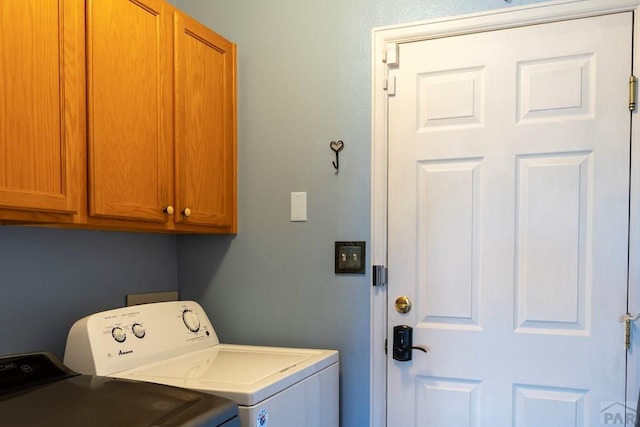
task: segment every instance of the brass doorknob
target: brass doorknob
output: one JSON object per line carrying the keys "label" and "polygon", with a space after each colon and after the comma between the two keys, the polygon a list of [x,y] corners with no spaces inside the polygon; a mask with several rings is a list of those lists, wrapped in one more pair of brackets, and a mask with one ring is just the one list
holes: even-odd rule
{"label": "brass doorknob", "polygon": [[182,214],[186,217],[192,216],[191,215],[191,210],[187,207],[182,210]]}
{"label": "brass doorknob", "polygon": [[163,208],[163,212],[167,214],[168,215],[173,215],[174,211],[174,210],[173,206],[169,205],[167,205],[167,206]]}
{"label": "brass doorknob", "polygon": [[403,314],[407,313],[411,310],[412,306],[412,304],[410,300],[407,296],[399,296],[395,301],[395,309],[398,313],[402,313]]}

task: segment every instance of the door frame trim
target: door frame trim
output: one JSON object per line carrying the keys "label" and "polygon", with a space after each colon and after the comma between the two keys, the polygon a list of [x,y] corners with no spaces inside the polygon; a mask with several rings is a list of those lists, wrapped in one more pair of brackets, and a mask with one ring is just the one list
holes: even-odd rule
{"label": "door frame trim", "polygon": [[[393,44],[487,31],[629,11],[639,12],[640,0],[556,0],[517,7],[508,7],[484,12],[377,28],[372,30],[372,92],[371,211],[371,265],[387,265],[387,140],[388,133],[387,96],[384,88],[388,69],[383,60],[387,48],[393,48]],[[370,300],[370,427],[386,427],[387,384],[386,359],[384,349],[387,330],[387,287],[372,287]],[[629,255],[628,312],[635,315],[640,312],[640,213],[640,124],[635,110],[632,114],[631,149]],[[640,383],[640,361],[638,357],[628,357],[627,380],[627,390],[637,390]],[[640,69],[640,54],[639,20],[634,20],[633,69],[634,76]],[[640,354],[640,321],[631,330],[639,337],[632,342],[628,356]],[[627,396],[627,401],[637,401],[637,395]],[[621,323],[621,346],[623,327]]]}

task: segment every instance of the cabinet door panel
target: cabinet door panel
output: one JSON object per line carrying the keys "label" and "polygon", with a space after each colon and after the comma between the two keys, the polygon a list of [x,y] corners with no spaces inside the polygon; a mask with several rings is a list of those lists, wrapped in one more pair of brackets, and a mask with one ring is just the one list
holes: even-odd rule
{"label": "cabinet door panel", "polygon": [[[236,178],[235,111],[235,45],[186,16],[176,13],[176,119],[175,152],[177,223],[222,227],[235,233],[236,213]],[[180,214],[184,208],[189,208],[192,214],[188,217]]]}
{"label": "cabinet door panel", "polygon": [[[84,106],[84,2],[77,0],[22,0],[0,2],[0,169],[0,209],[11,209],[69,214],[79,213],[83,204],[85,111]],[[12,218],[2,213],[1,218]]]}
{"label": "cabinet door panel", "polygon": [[88,5],[87,33],[88,47],[90,211],[91,216],[164,222],[168,218],[161,210],[172,201],[171,177],[173,173],[170,160],[172,148],[172,98],[171,15],[164,2],[153,0],[136,1],[124,0],[89,0]]}

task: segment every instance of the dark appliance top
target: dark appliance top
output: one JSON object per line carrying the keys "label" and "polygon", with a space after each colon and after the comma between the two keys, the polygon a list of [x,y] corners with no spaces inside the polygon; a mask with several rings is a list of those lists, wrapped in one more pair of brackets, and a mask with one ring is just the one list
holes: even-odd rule
{"label": "dark appliance top", "polygon": [[44,426],[49,425],[74,427],[79,426],[111,427],[116,426],[139,427],[190,427],[219,426],[237,417],[238,411],[237,404],[231,400],[200,392],[157,384],[128,380],[77,374],[66,367],[50,353],[31,353],[0,357],[0,426]]}

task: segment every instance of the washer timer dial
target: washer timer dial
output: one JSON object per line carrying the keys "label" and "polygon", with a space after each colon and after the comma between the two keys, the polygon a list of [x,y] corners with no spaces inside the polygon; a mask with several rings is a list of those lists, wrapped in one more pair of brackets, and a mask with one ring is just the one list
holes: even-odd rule
{"label": "washer timer dial", "polygon": [[126,339],[126,332],[120,327],[114,327],[112,330],[112,335],[115,340],[120,343],[124,342]]}
{"label": "washer timer dial", "polygon": [[200,328],[200,322],[197,316],[193,311],[189,309],[185,309],[182,314],[182,316],[185,326],[192,332],[198,332]]}
{"label": "washer timer dial", "polygon": [[145,328],[140,324],[138,323],[134,323],[132,326],[132,330],[134,334],[137,338],[142,338],[145,336],[146,332]]}

